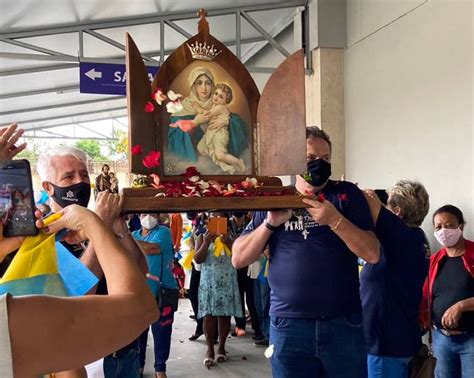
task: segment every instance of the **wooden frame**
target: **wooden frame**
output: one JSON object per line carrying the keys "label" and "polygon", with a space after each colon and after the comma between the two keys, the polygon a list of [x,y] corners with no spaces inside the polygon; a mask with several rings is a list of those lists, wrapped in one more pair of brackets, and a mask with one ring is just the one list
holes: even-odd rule
{"label": "wooden frame", "polygon": [[[298,51],[285,60],[269,78],[261,98],[255,83],[243,64],[220,42],[210,35],[205,13],[201,9],[197,35],[192,37],[174,51],[160,68],[151,86],[148,79],[140,52],[130,36],[126,36],[127,64],[127,99],[129,114],[129,147],[140,145],[145,152],[157,151],[161,153],[159,166],[152,171],[142,164],[143,155],[130,155],[130,171],[137,174],[157,173],[163,181],[182,180],[181,174],[187,166],[197,166],[204,180],[215,179],[223,184],[242,181],[247,177],[260,176],[258,180],[268,187],[275,186],[277,191],[282,191],[281,180],[275,182],[271,176],[303,173],[306,169],[305,102],[304,89],[305,85],[303,51]],[[192,134],[201,127],[205,133],[212,128],[212,120],[208,121],[206,129],[188,114],[180,118],[171,118],[164,105],[155,105],[154,111],[147,112],[143,109],[158,89],[165,95],[171,88],[187,96],[192,87],[197,94],[197,78],[213,76],[213,69],[218,80],[230,85],[238,100],[241,112],[247,111],[246,116],[236,112],[233,103],[228,104],[228,128],[231,128],[233,114],[238,114],[247,124],[247,144],[241,155],[231,152],[230,147],[232,138],[230,130],[227,145],[229,154],[244,162],[243,166],[235,162],[231,164],[234,168],[226,171],[217,155],[204,155],[220,169],[204,171],[191,160],[187,162],[187,151],[195,149],[200,153],[199,145],[205,137],[191,144]],[[299,197],[293,195],[244,198],[240,197],[172,198],[154,198],[155,192],[126,189],[125,211],[146,211],[165,208],[171,211],[225,209],[258,209],[297,208],[306,207]],[[184,148],[183,157],[172,162],[167,157],[181,153],[179,145],[175,149],[171,135],[178,128],[189,142],[182,145],[193,148]],[[211,74],[191,75],[199,67],[211,70]],[[200,101],[209,100],[207,92],[200,97]],[[150,196],[148,201],[144,200],[143,193]],[[173,154],[168,152],[174,147]]]}

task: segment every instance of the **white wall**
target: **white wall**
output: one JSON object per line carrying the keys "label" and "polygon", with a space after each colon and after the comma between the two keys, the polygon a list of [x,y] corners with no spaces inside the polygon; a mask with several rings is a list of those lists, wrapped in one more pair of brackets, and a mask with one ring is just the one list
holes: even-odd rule
{"label": "white wall", "polygon": [[423,227],[432,241],[431,215],[435,209],[447,203],[453,204],[461,208],[468,223],[464,233],[467,238],[474,239],[474,199],[473,70],[473,6],[471,0],[348,0],[347,16],[348,26],[348,47],[344,54],[346,138],[346,161],[347,179],[358,182],[361,187],[386,188],[401,178],[418,179],[425,185],[430,195],[431,209]]}

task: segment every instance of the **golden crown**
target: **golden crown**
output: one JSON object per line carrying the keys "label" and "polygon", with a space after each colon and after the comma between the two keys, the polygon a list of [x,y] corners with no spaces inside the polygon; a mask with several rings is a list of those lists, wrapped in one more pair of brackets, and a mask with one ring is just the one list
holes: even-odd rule
{"label": "golden crown", "polygon": [[197,40],[194,45],[192,43],[191,45],[187,43],[187,47],[188,47],[191,53],[193,58],[196,59],[208,61],[211,61],[221,53],[223,51],[219,51],[213,47],[215,46],[213,45],[209,46],[205,43],[207,42],[202,43],[198,43]]}

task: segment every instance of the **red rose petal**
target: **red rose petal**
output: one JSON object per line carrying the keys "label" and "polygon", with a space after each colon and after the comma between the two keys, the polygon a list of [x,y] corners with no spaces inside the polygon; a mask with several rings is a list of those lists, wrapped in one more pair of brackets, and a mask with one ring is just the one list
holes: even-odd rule
{"label": "red rose petal", "polygon": [[136,145],[131,148],[131,154],[134,155],[138,155],[142,153],[143,151],[142,146],[140,145]]}
{"label": "red rose petal", "polygon": [[152,102],[149,101],[145,104],[144,111],[148,113],[153,112],[155,108]]}

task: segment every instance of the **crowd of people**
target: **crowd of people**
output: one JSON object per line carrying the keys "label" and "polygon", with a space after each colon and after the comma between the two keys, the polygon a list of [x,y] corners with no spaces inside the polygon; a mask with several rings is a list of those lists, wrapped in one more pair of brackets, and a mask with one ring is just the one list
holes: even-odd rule
{"label": "crowd of people", "polygon": [[[46,213],[37,212],[37,227],[47,233],[68,229],[61,243],[99,279],[99,283],[85,296],[70,298],[0,295],[0,372],[2,377],[23,377],[51,373],[59,377],[84,377],[87,364],[102,358],[105,377],[140,377],[143,373],[149,328],[154,340],[154,367],[156,377],[165,378],[174,319],[180,295],[186,291],[195,315],[196,330],[188,339],[193,341],[204,335],[203,366],[210,368],[229,359],[226,347],[229,334],[236,337],[247,335],[247,309],[256,346],[265,346],[274,377],[408,377],[412,359],[422,347],[422,334],[432,332],[437,378],[470,376],[474,370],[474,242],[464,239],[463,232],[466,223],[462,211],[453,205],[445,205],[435,211],[432,220],[435,238],[443,248],[431,255],[428,240],[420,227],[429,211],[429,195],[422,183],[401,179],[386,190],[386,197],[373,190],[360,190],[354,183],[330,180],[332,147],[329,136],[317,127],[307,127],[307,175],[296,177],[296,190],[304,196],[308,209],[279,211],[186,213],[192,227],[189,243],[193,259],[189,289],[184,283],[177,258],[181,248],[183,223],[181,214],[170,214],[165,221],[160,213],[141,214],[126,220],[121,213],[123,198],[110,187],[97,193],[94,211],[87,210],[91,189],[86,154],[74,148],[63,146],[40,155],[37,167],[44,189],[50,198],[49,210],[62,216],[46,227],[42,220]],[[0,130],[0,160],[13,158],[25,145],[15,146],[23,131],[13,125]],[[22,237],[4,238],[0,231],[0,259],[15,252],[23,241]],[[226,228],[217,232],[212,226],[215,218],[226,219]],[[102,176],[110,175],[108,167],[103,166]]]}

